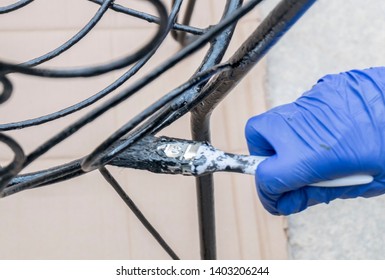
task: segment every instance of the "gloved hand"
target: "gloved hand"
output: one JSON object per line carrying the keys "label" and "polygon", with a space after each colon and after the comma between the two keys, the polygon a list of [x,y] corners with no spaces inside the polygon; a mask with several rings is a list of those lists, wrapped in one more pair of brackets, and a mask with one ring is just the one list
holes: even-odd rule
{"label": "gloved hand", "polygon": [[[312,205],[320,203],[327,203],[337,198],[370,197],[385,194],[385,67],[368,69],[360,71],[356,70],[336,75],[328,75],[323,78],[309,91],[293,103],[277,107],[263,114],[251,118],[246,125],[246,136],[250,153],[254,155],[272,156],[260,164],[256,172],[256,182],[258,194],[263,205],[271,213],[277,215],[287,215],[301,211]],[[351,187],[326,188],[306,186],[313,183],[354,174],[368,174],[374,176],[374,181],[369,184]]]}

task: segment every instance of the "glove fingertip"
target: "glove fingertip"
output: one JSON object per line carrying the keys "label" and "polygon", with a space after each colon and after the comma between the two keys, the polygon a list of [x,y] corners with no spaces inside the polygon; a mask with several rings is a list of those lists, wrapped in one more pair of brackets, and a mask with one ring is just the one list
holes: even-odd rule
{"label": "glove fingertip", "polygon": [[277,202],[281,196],[283,188],[282,189],[281,183],[277,179],[275,167],[275,161],[276,155],[263,161],[258,167],[256,171],[255,181],[257,189],[258,195],[262,204],[266,210],[270,213],[274,215],[282,215],[277,209]]}
{"label": "glove fingertip", "polygon": [[291,191],[284,194],[280,197],[276,204],[277,206],[277,210],[280,214],[285,215],[295,214],[304,210],[311,206],[319,204],[324,203],[328,204],[329,202],[338,198],[351,198],[355,197],[360,196],[359,191],[359,187],[336,187],[332,188],[328,187],[318,187],[307,186]]}
{"label": "glove fingertip", "polygon": [[275,154],[275,151],[273,147],[270,143],[261,132],[265,130],[265,125],[263,121],[263,117],[259,116],[254,117],[250,118],[246,124],[245,129],[245,135],[248,147],[250,154],[254,155],[263,156],[269,156]]}
{"label": "glove fingertip", "polygon": [[308,198],[306,192],[302,187],[301,189],[300,189],[283,194],[277,202],[276,204],[277,212],[281,215],[287,216],[293,214],[300,212],[304,210],[308,207]]}

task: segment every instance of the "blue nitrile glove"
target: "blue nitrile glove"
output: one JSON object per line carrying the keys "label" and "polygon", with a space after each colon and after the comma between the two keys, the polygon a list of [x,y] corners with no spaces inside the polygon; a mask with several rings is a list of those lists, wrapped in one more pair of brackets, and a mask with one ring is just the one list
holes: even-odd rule
{"label": "blue nitrile glove", "polygon": [[[356,70],[336,75],[328,75],[321,79],[311,90],[307,92],[295,102],[278,107],[258,116],[251,118],[246,125],[246,136],[251,155],[272,156],[260,164],[256,172],[256,182],[258,194],[263,205],[271,213],[277,215],[287,215],[301,211],[312,205],[320,203],[326,203],[337,198],[371,197],[385,193],[385,67],[367,69],[362,71]],[[369,184],[351,187],[325,188],[306,186],[309,184],[355,174],[368,174],[374,176],[374,181]]]}

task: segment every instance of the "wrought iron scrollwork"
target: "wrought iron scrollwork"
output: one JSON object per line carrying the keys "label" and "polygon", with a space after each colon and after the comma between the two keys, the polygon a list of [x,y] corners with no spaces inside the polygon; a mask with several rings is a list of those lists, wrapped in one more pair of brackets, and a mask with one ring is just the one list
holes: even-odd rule
{"label": "wrought iron scrollwork", "polygon": [[[71,78],[85,78],[105,74],[115,70],[128,68],[124,74],[108,86],[86,99],[58,111],[34,118],[10,123],[0,124],[0,132],[10,131],[41,125],[57,120],[94,105],[92,110],[47,140],[26,156],[19,144],[10,137],[0,133],[0,141],[9,147],[14,153],[14,159],[9,165],[0,168],[0,196],[7,196],[25,190],[69,179],[98,169],[104,177],[113,187],[142,223],[172,258],[179,258],[143,215],[106,168],[108,164],[119,159],[120,154],[147,136],[155,134],[187,113],[192,112],[192,128],[194,140],[210,140],[210,129],[209,124],[211,112],[217,105],[315,0],[283,0],[228,61],[221,62],[231,40],[237,21],[259,4],[263,0],[250,0],[245,3],[241,0],[227,0],[221,20],[216,24],[204,29],[191,26],[190,21],[197,1],[193,0],[186,1],[187,7],[182,24],[176,22],[184,0],[172,0],[172,8],[168,12],[162,0],[142,0],[154,6],[157,16],[128,8],[111,0],[87,0],[99,6],[97,12],[80,31],[67,41],[50,52],[25,62],[16,64],[6,61],[0,61],[0,104],[6,102],[12,94],[12,82],[8,77],[15,73],[26,75],[60,79]],[[108,137],[88,155],[63,165],[28,174],[18,174],[27,166],[87,125],[91,124],[98,118],[129,98],[180,62],[206,45],[210,46],[199,68],[192,74],[190,79],[153,103]],[[159,26],[154,36],[136,52],[104,64],[74,68],[58,69],[46,68],[40,65],[61,55],[86,37],[98,24],[107,12],[115,12],[141,19]],[[202,259],[216,259],[215,238],[215,219],[212,178],[208,176],[197,179],[198,206],[200,215]],[[119,89],[148,62],[170,33],[183,46],[181,50],[125,89]],[[0,14],[10,13],[32,4],[34,0],[21,0],[0,9]],[[103,99],[106,101],[96,106],[96,102]],[[117,90],[121,91],[111,96]]]}

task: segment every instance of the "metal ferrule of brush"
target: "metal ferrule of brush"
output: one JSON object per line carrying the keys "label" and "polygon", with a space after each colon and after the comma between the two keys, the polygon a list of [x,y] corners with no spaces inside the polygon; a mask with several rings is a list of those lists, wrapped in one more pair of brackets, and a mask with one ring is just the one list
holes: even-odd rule
{"label": "metal ferrule of brush", "polygon": [[184,175],[194,175],[192,169],[192,162],[195,158],[200,147],[201,147],[201,143],[191,143],[187,142],[173,142],[161,145],[157,148],[157,152],[161,151],[169,158],[179,160],[179,165],[169,165],[168,167],[172,172],[176,173],[180,173]]}

